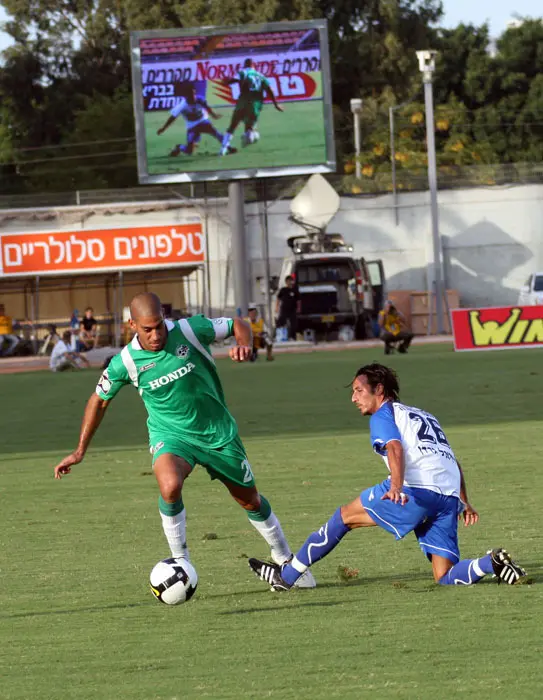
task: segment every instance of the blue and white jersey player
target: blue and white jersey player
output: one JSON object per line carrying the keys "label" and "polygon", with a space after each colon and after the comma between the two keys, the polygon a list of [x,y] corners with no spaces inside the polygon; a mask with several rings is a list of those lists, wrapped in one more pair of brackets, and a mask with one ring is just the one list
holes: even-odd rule
{"label": "blue and white jersey player", "polygon": [[478,559],[460,559],[457,530],[459,515],[467,526],[476,524],[480,516],[468,501],[466,485],[462,470],[437,419],[425,411],[402,404],[399,400],[399,384],[395,372],[391,368],[375,363],[360,368],[352,381],[352,401],[364,415],[370,415],[370,432],[372,447],[385,461],[390,475],[384,481],[363,491],[354,501],[338,509],[322,527],[311,534],[292,560],[282,566],[253,559],[248,560],[250,568],[275,590],[288,590],[305,571],[335,548],[346,534],[355,528],[378,526],[400,539],[413,531],[423,552],[431,562],[435,581],[443,585],[471,585],[488,574],[497,576],[499,580],[513,585],[526,575],[524,569],[513,562],[506,550],[497,547]]}
{"label": "blue and white jersey player", "polygon": [[[203,97],[198,97],[196,93],[196,85],[192,83],[183,83],[180,87],[181,97],[171,110],[167,120],[157,131],[157,135],[162,135],[175,121],[180,115],[186,122],[186,136],[187,142],[183,144],[177,144],[170,153],[170,156],[177,156],[181,154],[192,155],[204,135],[208,135],[214,138],[222,145],[224,135],[215,128],[209,118],[220,119],[221,115],[215,112]],[[236,152],[236,148],[228,147],[226,153],[230,154]]]}

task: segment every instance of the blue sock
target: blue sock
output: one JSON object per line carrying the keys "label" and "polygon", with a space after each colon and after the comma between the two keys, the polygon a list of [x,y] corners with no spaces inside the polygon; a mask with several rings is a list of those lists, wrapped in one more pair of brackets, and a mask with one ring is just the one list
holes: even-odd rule
{"label": "blue sock", "polygon": [[493,569],[490,554],[478,559],[468,560],[462,560],[452,567],[439,581],[440,585],[470,585],[476,583],[487,574],[493,574]]}
{"label": "blue sock", "polygon": [[287,584],[292,585],[301,575],[309,567],[324,557],[336,547],[342,538],[351,530],[344,524],[339,507],[332,516],[319,530],[312,533],[290,563],[283,568],[281,575],[283,579]]}

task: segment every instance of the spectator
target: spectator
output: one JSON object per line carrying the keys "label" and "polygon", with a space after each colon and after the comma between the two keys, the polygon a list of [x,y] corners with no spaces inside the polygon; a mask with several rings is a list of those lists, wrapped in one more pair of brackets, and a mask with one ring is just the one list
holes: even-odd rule
{"label": "spectator", "polygon": [[251,358],[252,363],[257,360],[259,348],[260,349],[266,348],[266,357],[267,361],[273,361],[273,344],[265,327],[263,319],[259,317],[258,310],[255,305],[250,305],[248,311],[248,322],[250,323],[253,337],[253,350]]}
{"label": "spectator", "polygon": [[86,351],[96,348],[98,343],[98,324],[96,320],[93,316],[93,307],[89,307],[85,310],[85,314],[80,323],[80,331],[79,335],[80,349]]}
{"label": "spectator", "polygon": [[296,288],[294,282],[294,278],[289,274],[285,279],[285,286],[280,289],[277,296],[276,305],[276,313],[277,317],[276,326],[281,327],[288,326],[288,337],[296,341],[297,321],[297,316],[301,311],[301,300],[299,292]]}
{"label": "spectator", "polygon": [[[5,356],[9,356],[13,355],[16,348],[19,344],[20,340],[13,332],[13,321],[11,317],[6,315],[4,304],[0,304],[0,355]],[[4,342],[8,342],[9,344],[8,348],[3,352],[2,349]]]}
{"label": "spectator", "polygon": [[383,308],[379,313],[378,321],[380,329],[380,337],[385,343],[384,353],[389,355],[393,348],[392,343],[400,343],[397,350],[401,353],[406,353],[411,342],[414,336],[408,328],[404,316],[396,308],[390,300],[387,300]]}
{"label": "spectator", "polygon": [[58,340],[53,349],[50,359],[50,369],[55,372],[62,371],[69,369],[82,369],[82,364],[90,367],[88,360],[78,352],[71,350],[71,331],[67,330],[62,334],[62,340]]}

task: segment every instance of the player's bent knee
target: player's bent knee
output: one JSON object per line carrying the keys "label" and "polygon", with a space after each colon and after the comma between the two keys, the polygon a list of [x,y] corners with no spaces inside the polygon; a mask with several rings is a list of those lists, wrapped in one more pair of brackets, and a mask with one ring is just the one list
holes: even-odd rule
{"label": "player's bent knee", "polygon": [[361,527],[374,526],[375,522],[371,516],[367,512],[364,508],[359,497],[352,502],[341,507],[341,514],[344,524],[351,529],[355,529]]}
{"label": "player's bent knee", "polygon": [[177,479],[166,479],[159,482],[159,488],[162,498],[167,502],[174,502],[178,500],[181,496],[182,486],[183,482]]}
{"label": "player's bent knee", "polygon": [[436,583],[438,583],[448,572],[454,565],[454,562],[444,557],[437,555],[433,555],[431,560],[432,564],[433,576]]}

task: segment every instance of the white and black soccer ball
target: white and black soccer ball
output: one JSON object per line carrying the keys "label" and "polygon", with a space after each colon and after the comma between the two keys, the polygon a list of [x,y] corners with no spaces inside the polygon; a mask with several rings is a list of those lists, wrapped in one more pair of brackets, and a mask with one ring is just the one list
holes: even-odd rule
{"label": "white and black soccer ball", "polygon": [[167,605],[177,605],[189,601],[196,591],[198,580],[197,573],[191,563],[184,559],[168,558],[157,563],[151,572],[150,577],[150,587],[153,594],[158,600]]}
{"label": "white and black soccer ball", "polygon": [[257,142],[260,138],[259,132],[254,129],[252,129],[242,135],[242,145],[245,146],[253,144]]}

